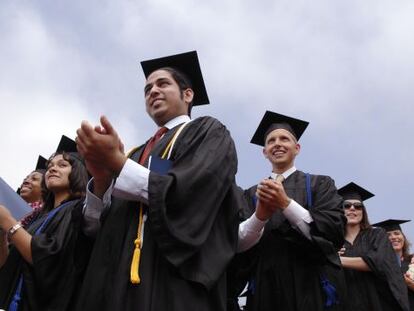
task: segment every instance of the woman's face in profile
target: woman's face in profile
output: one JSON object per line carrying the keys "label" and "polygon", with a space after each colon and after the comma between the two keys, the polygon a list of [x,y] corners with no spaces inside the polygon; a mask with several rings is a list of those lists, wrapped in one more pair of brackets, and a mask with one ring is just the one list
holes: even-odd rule
{"label": "woman's face in profile", "polygon": [[41,201],[42,197],[42,189],[41,185],[43,177],[43,175],[39,172],[33,171],[35,172],[30,173],[23,181],[22,185],[20,187],[20,195],[26,202],[31,203]]}

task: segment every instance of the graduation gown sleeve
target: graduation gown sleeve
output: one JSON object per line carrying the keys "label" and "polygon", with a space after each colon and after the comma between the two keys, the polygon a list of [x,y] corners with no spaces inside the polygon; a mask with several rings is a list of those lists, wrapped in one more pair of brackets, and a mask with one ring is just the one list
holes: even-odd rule
{"label": "graduation gown sleeve", "polygon": [[[316,176],[314,175],[311,180],[313,185],[312,198],[312,207],[307,207],[314,221],[310,224],[312,240],[319,246],[330,262],[336,265],[340,265],[336,250],[343,246],[344,240],[345,225],[346,221],[342,207],[342,199],[338,194],[333,180],[328,176]],[[308,201],[306,205],[310,205]]]}
{"label": "graduation gown sleeve", "polygon": [[[304,208],[308,210],[313,220],[309,224],[310,228],[311,240],[306,237],[286,219],[282,211],[276,211],[266,225],[265,230],[258,244],[247,251],[236,256],[229,270],[232,276],[232,286],[229,299],[232,303],[235,294],[239,293],[246,281],[250,281],[249,286],[247,304],[252,310],[270,310],[276,306],[284,310],[322,310],[326,301],[325,292],[320,280],[322,276],[329,281],[330,285],[334,286],[340,302],[344,300],[344,290],[345,286],[342,270],[337,252],[338,246],[343,244],[345,219],[341,205],[342,201],[336,190],[333,180],[329,176],[310,175],[310,187],[312,203],[308,201],[308,193],[306,183],[306,174],[300,171],[294,171],[283,183],[286,194]],[[242,219],[250,217],[255,210],[254,197],[256,185],[245,191],[248,204],[240,213]],[[342,305],[335,305],[332,310],[340,309]]]}
{"label": "graduation gown sleeve", "polygon": [[224,271],[226,266],[236,251],[238,223],[237,210],[238,202],[241,198],[241,193],[236,187],[234,178],[237,168],[237,159],[234,144],[228,132],[223,125],[213,118],[208,117],[191,122],[182,132],[174,147],[173,154],[173,166],[166,175],[161,175],[154,172],[150,172],[149,183],[149,221],[157,244],[161,252],[170,263],[177,267],[183,277],[189,280],[201,283],[209,289]]}
{"label": "graduation gown sleeve", "polygon": [[[310,175],[311,187],[311,202],[308,202],[308,191],[306,185],[306,174],[300,171],[296,171],[282,183],[288,196],[308,210],[313,220],[309,225],[310,229],[311,241],[307,238],[291,225],[285,218],[282,213],[275,213],[265,228],[267,232],[274,230],[278,230],[288,240],[304,250],[303,251],[310,259],[319,262],[323,262],[326,260],[335,266],[340,267],[340,262],[336,251],[343,245],[346,219],[343,212],[342,205],[342,199],[338,194],[334,182],[329,176],[319,175]],[[248,192],[251,195],[255,189],[251,188]]]}
{"label": "graduation gown sleeve", "polygon": [[[412,255],[405,259],[401,262],[401,270],[403,274],[405,274],[409,268],[409,266],[411,262]],[[409,303],[410,307],[410,311],[414,311],[414,291],[407,287],[408,293]]]}
{"label": "graduation gown sleeve", "polygon": [[386,232],[381,228],[375,228],[371,230],[370,239],[370,248],[367,247],[365,252],[361,255],[362,259],[366,262],[372,272],[378,279],[387,284],[390,291],[391,291],[392,295],[401,307],[402,310],[408,310],[408,298],[407,288],[401,274],[396,255],[390,243]]}
{"label": "graduation gown sleeve", "polygon": [[27,295],[25,304],[29,305],[31,310],[41,310],[47,308],[64,310],[70,306],[79,286],[81,278],[87,263],[91,246],[89,240],[83,236],[81,228],[82,222],[82,209],[83,205],[81,200],[77,200],[72,202],[62,210],[57,213],[45,227],[42,234],[33,235],[31,244],[33,263],[32,265],[25,265],[23,270],[24,284]]}

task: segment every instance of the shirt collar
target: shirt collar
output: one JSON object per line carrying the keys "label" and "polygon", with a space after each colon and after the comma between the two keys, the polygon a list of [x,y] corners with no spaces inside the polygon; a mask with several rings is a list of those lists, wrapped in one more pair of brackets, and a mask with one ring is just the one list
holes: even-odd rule
{"label": "shirt collar", "polygon": [[163,126],[170,130],[171,129],[180,124],[191,121],[191,118],[187,115],[180,115],[170,120],[166,123]]}
{"label": "shirt collar", "polygon": [[[292,174],[297,170],[295,166],[294,166],[290,168],[281,174],[282,175],[283,175],[283,176],[285,180]],[[276,179],[276,176],[279,175],[281,175],[273,172],[271,174],[271,178],[274,179]]]}

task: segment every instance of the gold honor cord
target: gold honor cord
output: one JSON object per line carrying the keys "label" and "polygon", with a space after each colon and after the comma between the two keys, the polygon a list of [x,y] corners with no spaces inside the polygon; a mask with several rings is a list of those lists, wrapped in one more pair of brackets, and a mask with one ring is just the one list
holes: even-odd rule
{"label": "gold honor cord", "polygon": [[[139,220],[137,232],[137,237],[134,241],[135,248],[134,249],[133,256],[130,269],[130,280],[132,284],[140,284],[141,280],[139,276],[139,269],[141,253],[142,244],[143,227],[144,225],[143,204],[139,202]],[[176,132],[166,147],[160,159],[165,159],[169,153],[178,136],[184,127],[188,123],[184,123]],[[136,148],[129,153],[128,157],[138,149]]]}
{"label": "gold honor cord", "polygon": [[140,203],[139,212],[139,221],[138,228],[137,237],[134,241],[135,248],[134,249],[132,261],[130,271],[130,280],[132,284],[139,284],[141,280],[139,276],[139,267],[141,251],[142,241],[142,237],[143,217],[143,210],[142,203]]}

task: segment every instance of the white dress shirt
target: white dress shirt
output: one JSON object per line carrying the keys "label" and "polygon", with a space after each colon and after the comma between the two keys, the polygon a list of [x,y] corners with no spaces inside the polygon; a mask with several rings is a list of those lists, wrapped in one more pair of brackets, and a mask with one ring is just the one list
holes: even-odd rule
{"label": "white dress shirt", "polygon": [[[104,194],[102,200],[93,194],[91,190],[93,185],[93,178],[88,182],[84,213],[84,218],[87,223],[85,233],[91,236],[95,235],[100,226],[99,219],[102,211],[110,206],[112,196],[114,197],[131,201],[137,201],[145,203],[148,203],[148,183],[150,170],[136,162],[130,159],[127,159],[118,177],[114,179],[109,187]],[[164,127],[171,129],[180,124],[191,121],[190,117],[187,115],[181,115],[167,122]]]}
{"label": "white dress shirt", "polygon": [[[265,225],[268,221],[263,221],[257,218],[255,212],[251,217],[241,223],[239,227],[239,231],[238,252],[242,252],[247,250],[254,246],[260,239],[263,233]],[[282,212],[293,228],[298,230],[306,237],[310,240],[311,239],[310,232],[310,227],[309,225],[313,220],[309,212],[298,203],[292,199],[291,199],[290,203]],[[282,174],[285,180],[286,179],[297,170],[294,166],[283,173]],[[276,179],[277,174],[272,172],[271,177],[272,179]]]}

